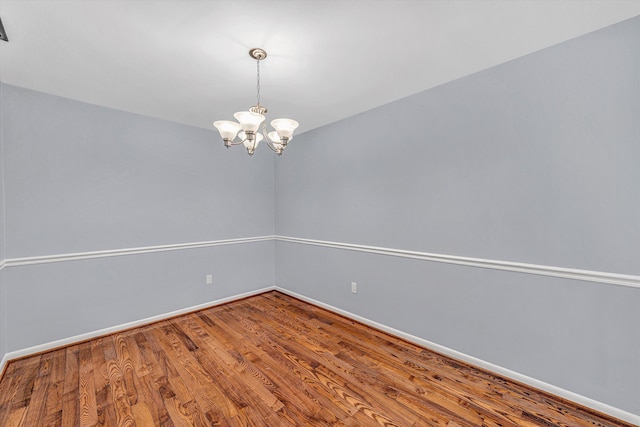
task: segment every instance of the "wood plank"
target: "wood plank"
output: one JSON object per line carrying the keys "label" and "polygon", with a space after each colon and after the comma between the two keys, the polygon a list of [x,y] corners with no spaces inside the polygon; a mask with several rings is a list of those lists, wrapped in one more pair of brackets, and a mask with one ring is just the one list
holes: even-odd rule
{"label": "wood plank", "polygon": [[80,345],[78,357],[79,359],[79,370],[78,389],[79,409],[80,413],[79,420],[80,427],[88,426],[94,426],[99,422],[97,410],[96,395],[95,380],[93,370],[93,366],[90,343],[85,343]]}
{"label": "wood plank", "polygon": [[115,411],[116,421],[118,426],[126,426],[135,425],[131,409],[131,400],[137,398],[137,394],[132,383],[127,383],[126,372],[130,363],[127,350],[121,348],[122,343],[117,335],[115,338],[116,358],[106,360],[106,366],[109,386],[111,394],[111,402]]}
{"label": "wood plank", "polygon": [[53,352],[51,371],[49,379],[50,385],[46,394],[45,409],[45,417],[44,426],[50,426],[61,425],[64,388],[64,375],[66,364],[66,351],[64,349]]}
{"label": "wood plank", "polygon": [[65,378],[63,388],[61,423],[62,426],[75,426],[80,424],[80,409],[78,395],[79,397],[79,346],[75,345],[67,348],[65,352],[66,353],[64,373]]}
{"label": "wood plank", "polygon": [[237,426],[258,425],[281,426],[436,426],[441,427],[574,426],[627,427],[631,425],[486,371],[449,358],[339,315],[277,292],[263,294],[11,362],[0,380],[0,425],[10,427],[23,426]]}
{"label": "wood plank", "polygon": [[137,389],[141,396],[137,403],[132,406],[132,413],[137,425],[143,426],[147,425],[160,426],[171,426],[173,425],[168,414],[164,408],[162,397],[159,390],[155,386],[155,382],[151,371],[145,361],[138,343],[135,338],[134,334],[128,334],[122,338],[127,342],[127,344],[132,362],[133,371],[136,375]]}
{"label": "wood plank", "polygon": [[[165,386],[170,392],[164,395],[167,411],[172,421],[177,425],[206,425],[207,413],[211,413],[216,409],[212,402],[213,397],[207,391],[207,374],[193,358],[175,333],[173,326],[167,323],[156,329],[147,331],[145,335],[149,343],[152,347],[164,374]],[[188,347],[194,347],[190,343]]]}
{"label": "wood plank", "polygon": [[47,399],[47,395],[50,385],[50,376],[52,368],[52,361],[54,357],[54,353],[48,353],[43,355],[42,356],[38,372],[34,380],[28,407],[27,410],[24,421],[25,426],[33,426],[44,423],[41,421],[46,417],[45,407]]}
{"label": "wood plank", "polygon": [[107,420],[115,417],[111,396],[107,365],[105,357],[105,349],[111,345],[110,341],[110,337],[104,337],[90,342],[92,366],[96,399],[97,426],[102,426],[107,425]]}

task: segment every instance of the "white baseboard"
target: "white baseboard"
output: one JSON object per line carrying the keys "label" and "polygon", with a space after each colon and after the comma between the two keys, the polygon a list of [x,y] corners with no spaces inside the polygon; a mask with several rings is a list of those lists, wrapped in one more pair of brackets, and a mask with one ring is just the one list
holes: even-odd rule
{"label": "white baseboard", "polygon": [[470,364],[527,385],[597,411],[640,426],[640,415],[636,415],[612,406],[561,388],[522,374],[440,345],[412,335],[338,308],[277,286],[275,290],[326,309],[375,328],[450,357]]}
{"label": "white baseboard", "polygon": [[9,358],[7,354],[5,354],[0,361],[0,380],[4,372],[5,367],[9,360]]}
{"label": "white baseboard", "polygon": [[204,309],[241,299],[273,290],[275,290],[275,286],[270,286],[264,288],[220,299],[197,305],[150,317],[94,331],[26,348],[7,353],[2,360],[3,365],[9,361],[39,353],[70,345],[133,328],[145,325],[184,314]]}

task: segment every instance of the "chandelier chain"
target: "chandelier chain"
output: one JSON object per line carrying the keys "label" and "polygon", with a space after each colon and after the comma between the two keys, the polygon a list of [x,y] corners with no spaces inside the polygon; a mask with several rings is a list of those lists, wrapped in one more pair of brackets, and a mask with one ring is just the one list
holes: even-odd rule
{"label": "chandelier chain", "polygon": [[257,62],[257,104],[259,107],[260,103],[260,61],[259,59],[255,62]]}

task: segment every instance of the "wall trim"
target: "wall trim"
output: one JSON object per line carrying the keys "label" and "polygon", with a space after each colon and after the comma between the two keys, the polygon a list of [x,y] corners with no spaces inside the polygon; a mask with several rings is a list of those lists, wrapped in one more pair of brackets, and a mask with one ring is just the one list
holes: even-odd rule
{"label": "wall trim", "polygon": [[640,288],[640,276],[551,266],[487,259],[414,251],[392,248],[292,237],[286,236],[269,235],[261,236],[188,243],[163,245],[109,250],[28,257],[0,260],[0,271],[6,268],[39,264],[119,256],[134,255],[168,251],[271,241],[276,241],[317,246],[419,260],[445,263],[498,270],[563,278],[629,287]]}
{"label": "wall trim", "polygon": [[640,276],[594,271],[550,266],[467,257],[413,251],[398,249],[327,241],[281,236],[274,236],[275,240],[285,242],[325,247],[391,256],[476,267],[547,276],[610,284],[615,285],[640,288]]}
{"label": "wall trim", "polygon": [[[0,330],[0,334],[2,334],[6,337],[7,336],[6,323],[6,299],[3,293],[3,289],[0,289],[0,315],[2,318],[2,322],[3,326]],[[5,352],[6,342],[5,342],[2,349],[0,353],[1,356],[0,361],[0,379],[2,379],[6,365],[8,361],[8,358]],[[5,266],[5,261],[0,259],[0,279],[4,279],[4,275],[3,270]],[[0,286],[4,287],[5,285],[4,280],[0,280]]]}
{"label": "wall trim", "polygon": [[5,371],[7,365],[9,361],[9,358],[7,354],[4,354],[2,358],[1,360],[0,358],[0,380],[3,378]]}
{"label": "wall trim", "polygon": [[227,245],[251,243],[267,241],[274,241],[274,235],[268,236],[262,236],[219,240],[189,243],[164,245],[108,250],[85,252],[29,257],[5,259],[4,264],[6,268],[13,267],[58,262],[119,256],[143,254],[159,252],[219,246]]}
{"label": "wall trim", "polygon": [[[13,351],[6,353],[2,361],[5,364],[10,361],[22,358],[36,354],[75,344],[100,337],[120,332],[137,327],[148,325],[163,320],[216,306],[275,290],[275,286],[269,286],[263,288],[215,300],[189,307],[117,325],[49,342]],[[5,367],[0,364],[0,368]]]}
{"label": "wall trim", "polygon": [[519,382],[594,410],[640,426],[640,416],[567,390],[500,366],[432,342],[379,323],[314,299],[280,287],[275,285],[275,290],[285,294],[320,307],[341,315],[392,335],[455,359],[462,361],[483,369]]}

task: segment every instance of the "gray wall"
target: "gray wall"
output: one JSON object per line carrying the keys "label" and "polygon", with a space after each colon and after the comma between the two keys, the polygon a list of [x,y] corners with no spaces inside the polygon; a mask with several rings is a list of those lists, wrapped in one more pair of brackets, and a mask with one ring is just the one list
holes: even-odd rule
{"label": "gray wall", "polygon": [[262,151],[250,158],[240,150],[226,150],[213,130],[200,129],[113,110],[6,85],[4,93],[5,186],[7,234],[6,239],[7,258],[159,245],[273,234],[273,157]]}
{"label": "gray wall", "polygon": [[[5,258],[5,232],[4,209],[4,161],[3,148],[4,144],[3,139],[3,104],[2,100],[4,91],[4,86],[0,81],[0,265]],[[6,353],[6,319],[5,296],[5,277],[3,268],[0,272],[0,361]]]}
{"label": "gray wall", "polygon": [[[273,157],[261,152],[250,158],[240,151],[227,151],[214,132],[108,109],[3,84],[2,101],[7,259],[176,244],[270,235],[274,233]],[[271,285],[274,281],[274,242],[261,242],[216,247],[5,268],[7,352],[156,315]],[[214,286],[205,286],[205,274],[214,274]]]}
{"label": "gray wall", "polygon": [[[276,170],[276,231],[278,235],[617,273],[640,275],[640,17],[627,21],[298,136],[290,152],[278,162]],[[276,243],[276,281],[278,285],[392,327],[640,415],[640,289],[428,262],[280,242]],[[350,281],[359,283],[359,294],[350,294]]]}
{"label": "gray wall", "polygon": [[5,271],[1,269],[0,274],[0,361],[5,356],[6,352],[6,337],[7,333],[6,326],[6,307],[5,303],[6,299],[5,292]]}
{"label": "gray wall", "polygon": [[0,274],[0,361],[5,356],[6,352],[6,337],[7,333],[6,326],[6,307],[5,303],[6,299],[5,292],[5,271],[1,269]]}

